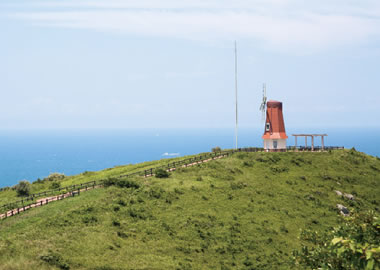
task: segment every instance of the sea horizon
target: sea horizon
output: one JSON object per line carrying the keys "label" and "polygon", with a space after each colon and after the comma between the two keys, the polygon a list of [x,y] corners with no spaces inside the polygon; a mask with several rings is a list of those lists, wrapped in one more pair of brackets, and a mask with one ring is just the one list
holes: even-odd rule
{"label": "sea horizon", "polygon": [[[2,130],[0,137],[0,187],[13,186],[21,180],[35,181],[43,178],[54,172],[62,173],[68,176],[77,174],[87,171],[96,171],[120,165],[133,164],[148,161],[189,155],[211,151],[211,148],[218,146],[224,149],[230,149],[235,147],[235,134],[233,128],[131,128],[127,129],[70,129],[20,130]],[[380,146],[377,141],[380,134],[380,128],[343,128],[305,129],[301,130],[288,128],[287,133],[289,137],[287,142],[288,146],[294,145],[294,139],[290,134],[299,133],[327,133],[328,135],[325,139],[325,146],[343,146],[348,149],[353,147],[357,150],[373,156],[380,156]],[[238,133],[238,147],[262,147],[262,128],[239,128]],[[298,145],[304,145],[304,140],[298,139]],[[315,145],[320,145],[320,139],[316,139]],[[307,145],[311,145],[310,138]]]}

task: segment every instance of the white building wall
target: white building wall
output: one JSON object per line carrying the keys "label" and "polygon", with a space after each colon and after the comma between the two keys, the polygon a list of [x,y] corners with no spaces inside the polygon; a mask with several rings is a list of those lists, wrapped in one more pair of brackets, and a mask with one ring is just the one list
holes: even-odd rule
{"label": "white building wall", "polygon": [[266,149],[270,150],[275,149],[274,147],[274,141],[277,141],[277,147],[276,149],[286,149],[286,139],[275,139],[277,140],[271,139],[264,139],[264,149]]}

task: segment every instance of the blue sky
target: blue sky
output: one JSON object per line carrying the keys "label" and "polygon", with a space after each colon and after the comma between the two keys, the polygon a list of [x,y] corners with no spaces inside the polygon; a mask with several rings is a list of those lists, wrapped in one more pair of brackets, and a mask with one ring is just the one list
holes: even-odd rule
{"label": "blue sky", "polygon": [[0,127],[5,129],[88,128],[135,128],[162,127],[185,128],[234,127],[234,39],[238,42],[239,72],[239,121],[241,127],[261,127],[261,114],[258,109],[262,98],[262,84],[266,82],[268,98],[283,101],[286,126],[298,129],[306,128],[353,127],[379,127],[380,81],[380,0],[347,1],[337,0],[304,1],[298,0],[194,0],[84,1],[0,0],[0,92]]}

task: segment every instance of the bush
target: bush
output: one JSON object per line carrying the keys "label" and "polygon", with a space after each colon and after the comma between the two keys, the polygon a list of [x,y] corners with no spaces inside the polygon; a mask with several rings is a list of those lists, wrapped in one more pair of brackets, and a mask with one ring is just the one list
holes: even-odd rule
{"label": "bush", "polygon": [[219,146],[215,146],[217,147],[212,148],[212,151],[213,153],[217,152],[221,152],[221,148]]}
{"label": "bush", "polygon": [[18,196],[29,196],[30,192],[30,183],[26,180],[21,180],[23,181],[19,181],[19,184],[15,186],[15,190],[16,190]]}
{"label": "bush", "polygon": [[158,178],[167,178],[169,177],[169,173],[165,170],[160,168],[161,169],[156,169],[155,172],[155,177]]}
{"label": "bush", "polygon": [[355,214],[345,220],[345,224],[329,232],[319,234],[313,231],[305,230],[301,232],[301,239],[309,242],[309,245],[304,245],[301,250],[294,251],[293,253],[296,264],[304,268],[321,269],[377,269],[380,265],[380,230],[379,232],[380,223],[378,217],[372,212]]}
{"label": "bush", "polygon": [[121,188],[131,188],[136,189],[140,188],[140,185],[137,183],[133,181],[125,179],[111,178],[106,179],[108,180],[103,181],[103,185],[106,187],[113,186],[117,186]]}
{"label": "bush", "polygon": [[65,178],[65,175],[60,173],[51,173],[48,177],[44,178],[44,182],[45,180],[48,181],[57,181],[61,180]]}
{"label": "bush", "polygon": [[42,181],[39,177],[37,180],[32,183],[36,183],[39,184],[43,183],[43,179]]}
{"label": "bush", "polygon": [[53,182],[50,186],[50,189],[57,189],[61,187],[61,183],[59,182],[55,182],[57,181]]}
{"label": "bush", "polygon": [[43,255],[39,258],[43,261],[47,263],[52,266],[55,266],[63,270],[69,270],[70,268],[70,267],[66,261],[65,263],[65,261],[60,254],[49,251],[50,252],[46,255]]}
{"label": "bush", "polygon": [[282,166],[274,166],[270,167],[270,168],[273,173],[279,173],[288,172],[289,170],[289,168]]}

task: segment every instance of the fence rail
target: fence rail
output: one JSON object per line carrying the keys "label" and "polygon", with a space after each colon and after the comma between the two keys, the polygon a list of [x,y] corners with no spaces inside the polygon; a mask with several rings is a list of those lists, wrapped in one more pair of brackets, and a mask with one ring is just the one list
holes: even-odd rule
{"label": "fence rail", "polygon": [[307,147],[303,146],[288,146],[287,148],[288,152],[290,150],[307,151],[322,151],[337,150],[341,150],[345,149],[344,146],[326,146],[322,148],[321,146],[316,146],[312,147],[310,146]]}
{"label": "fence rail", "polygon": [[88,188],[92,186],[96,185],[96,181],[91,181],[85,183],[72,185],[55,189],[42,192],[38,193],[31,194],[29,197],[0,206],[0,209],[12,209],[18,207],[22,207],[27,203],[31,201],[34,201],[39,198],[48,196],[61,195],[59,194],[70,192],[79,188],[79,189],[84,188]]}
{"label": "fence rail", "polygon": [[16,214],[20,214],[20,213],[30,209],[33,208],[48,204],[49,202],[61,200],[78,195],[80,195],[80,189],[76,190],[78,191],[72,191],[68,193],[64,194],[57,195],[52,197],[42,199],[32,203],[15,208],[10,209],[12,210],[7,210],[4,214],[0,214],[0,219],[3,219],[8,217],[13,216]]}
{"label": "fence rail", "polygon": [[[102,186],[104,182],[107,178],[74,185],[68,186],[33,194],[26,198],[0,206],[0,209],[4,209],[1,211],[7,211],[5,215],[6,217],[10,210],[13,216],[15,209],[18,209],[16,213],[20,213],[19,209],[29,209],[36,206],[37,202],[43,205],[38,199],[39,197],[54,196],[50,198],[56,198],[55,200],[59,200],[58,198],[66,198],[71,196],[65,196],[68,194],[72,194],[77,191],[79,195],[80,190],[86,189],[84,190],[92,189],[98,186]],[[184,168],[211,160],[229,156],[237,152],[267,152],[264,148],[251,147],[249,148],[241,148],[216,152],[200,154],[200,155],[182,160],[170,162],[165,165],[163,165],[127,174],[120,175],[114,178],[126,178],[139,176],[144,177],[152,177],[157,169],[163,169],[169,171],[173,171],[179,168]],[[304,147],[301,146],[297,147],[287,147],[287,151],[295,150],[304,151],[311,151],[311,147]],[[336,150],[344,149],[344,147],[338,147],[332,146],[330,147],[325,147],[324,150]],[[323,150],[317,147],[314,147],[314,151],[318,151]]]}

